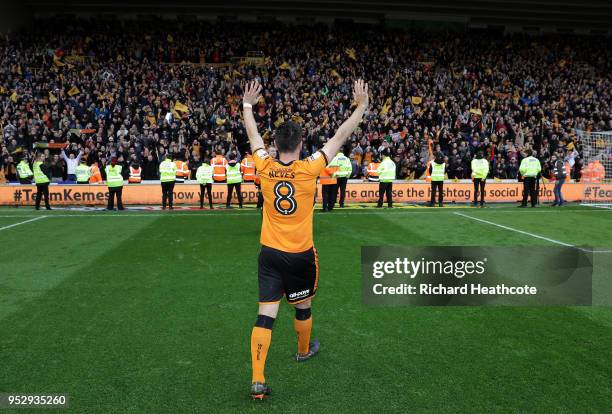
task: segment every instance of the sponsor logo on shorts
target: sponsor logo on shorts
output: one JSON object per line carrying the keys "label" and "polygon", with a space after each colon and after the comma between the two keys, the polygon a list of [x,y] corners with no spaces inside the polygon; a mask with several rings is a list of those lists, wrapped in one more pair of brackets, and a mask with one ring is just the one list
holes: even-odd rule
{"label": "sponsor logo on shorts", "polygon": [[308,289],[298,292],[290,293],[289,295],[289,299],[291,300],[300,299],[306,297],[310,293],[310,289]]}

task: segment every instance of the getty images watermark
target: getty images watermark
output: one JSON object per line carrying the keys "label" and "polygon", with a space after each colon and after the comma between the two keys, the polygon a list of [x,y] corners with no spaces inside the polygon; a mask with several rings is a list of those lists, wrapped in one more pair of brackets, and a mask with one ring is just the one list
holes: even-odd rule
{"label": "getty images watermark", "polygon": [[550,305],[565,306],[592,306],[593,266],[593,254],[586,249],[567,247],[413,247],[390,246],[386,247],[362,247],[363,300],[367,306],[407,306],[485,305],[526,306]]}

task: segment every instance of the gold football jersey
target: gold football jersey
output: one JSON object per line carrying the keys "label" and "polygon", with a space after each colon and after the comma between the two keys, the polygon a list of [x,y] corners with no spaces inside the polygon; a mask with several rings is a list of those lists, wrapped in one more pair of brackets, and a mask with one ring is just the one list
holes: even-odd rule
{"label": "gold football jersey", "polygon": [[254,152],[255,165],[261,181],[261,190],[264,198],[263,217],[260,240],[263,245],[286,252],[293,253],[303,252],[313,247],[313,221],[314,203],[317,187],[317,178],[328,162],[324,153],[320,151],[304,160],[297,160],[287,164],[271,158],[265,150],[261,149]]}

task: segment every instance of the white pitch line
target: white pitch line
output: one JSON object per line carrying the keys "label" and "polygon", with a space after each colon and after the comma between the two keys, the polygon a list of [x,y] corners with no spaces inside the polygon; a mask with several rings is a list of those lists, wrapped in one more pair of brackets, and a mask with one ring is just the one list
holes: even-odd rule
{"label": "white pitch line", "polygon": [[464,214],[460,212],[454,212],[454,214],[463,217],[480,222],[525,235],[547,241],[556,244],[577,249],[585,252],[596,253],[612,253],[612,250],[593,250],[582,248],[572,244],[567,243],[536,234],[528,232],[518,229],[490,221]]}
{"label": "white pitch line", "polygon": [[6,230],[17,226],[25,224],[31,222],[43,219],[47,217],[48,216],[39,216],[34,218],[20,222],[9,225],[2,227],[0,227],[0,231]]}
{"label": "white pitch line", "polygon": [[[232,213],[226,212],[195,214],[185,213],[137,213],[115,214],[102,213],[80,214],[56,214],[45,216],[40,216],[27,220],[0,228],[0,231],[45,218],[99,217],[127,218],[132,217],[204,217],[211,216],[215,217],[226,216],[258,216],[262,213],[256,212]],[[447,212],[504,229],[564,246],[578,249],[582,251],[597,253],[612,253],[612,250],[591,250],[578,247],[574,245],[539,235],[514,228],[464,214],[460,212],[452,211]],[[345,212],[339,211],[336,215],[339,213],[346,216],[355,215],[378,215],[382,216],[384,213],[380,211],[365,211]],[[418,214],[431,213],[439,214],[441,212],[431,211],[424,211],[398,210],[402,213],[414,213]],[[8,216],[0,216],[0,218],[6,218],[27,217],[29,216],[6,215]],[[329,217],[334,215],[334,213],[328,213],[324,216]],[[595,211],[603,211],[601,210],[592,210]]]}
{"label": "white pitch line", "polygon": [[594,208],[602,209],[611,210],[612,208],[611,206],[602,206],[596,205],[580,204],[587,207]]}

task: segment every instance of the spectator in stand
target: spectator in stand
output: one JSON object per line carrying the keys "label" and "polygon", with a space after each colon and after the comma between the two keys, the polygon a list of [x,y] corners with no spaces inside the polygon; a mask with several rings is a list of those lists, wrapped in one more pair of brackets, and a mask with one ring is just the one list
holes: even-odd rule
{"label": "spectator in stand", "polygon": [[67,157],[64,150],[62,150],[61,153],[62,158],[66,164],[66,170],[67,180],[73,183],[76,182],[76,167],[79,165],[82,154],[83,154],[81,150],[76,157],[72,151]]}
{"label": "spectator in stand", "polygon": [[16,165],[12,156],[8,156],[3,163],[2,168],[4,177],[7,182],[16,182],[17,180],[17,170]]}
{"label": "spectator in stand", "polygon": [[52,176],[52,182],[57,183],[63,181],[65,176],[65,163],[61,158],[60,160],[59,154],[54,154],[52,159],[50,168]]}
{"label": "spectator in stand", "polygon": [[506,177],[509,179],[517,179],[518,177],[518,166],[517,162],[516,157],[512,157],[506,167]]}
{"label": "spectator in stand", "polygon": [[495,167],[494,170],[493,174],[494,178],[499,179],[503,179],[507,178],[506,173],[506,171],[502,162],[498,162]]}
{"label": "spectator in stand", "polygon": [[159,180],[158,166],[159,164],[157,159],[153,153],[149,153],[143,162],[143,180]]}

